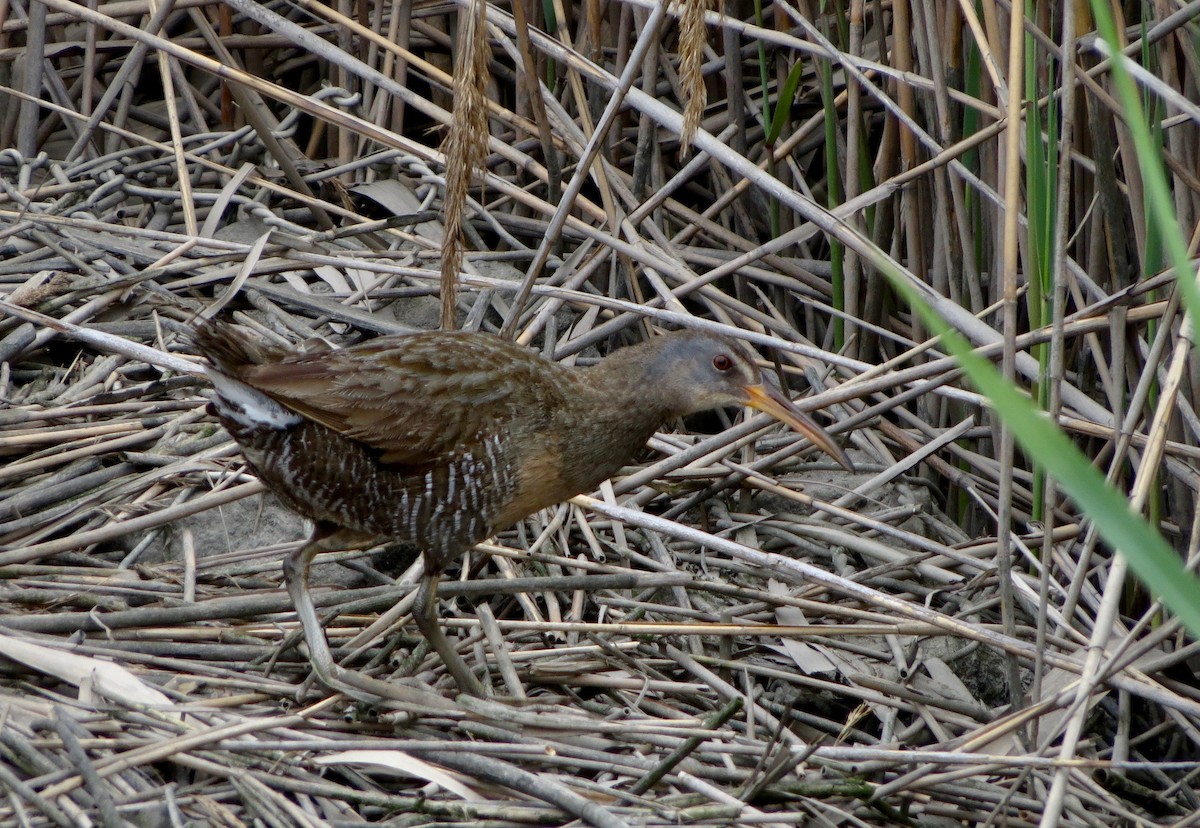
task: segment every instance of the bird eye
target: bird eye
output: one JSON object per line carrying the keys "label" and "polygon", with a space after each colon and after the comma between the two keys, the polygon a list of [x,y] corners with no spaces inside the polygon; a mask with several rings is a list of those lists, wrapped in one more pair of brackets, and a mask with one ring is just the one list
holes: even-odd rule
{"label": "bird eye", "polygon": [[713,359],[712,363],[714,368],[721,372],[725,372],[729,370],[733,367],[733,361],[727,354],[718,354]]}

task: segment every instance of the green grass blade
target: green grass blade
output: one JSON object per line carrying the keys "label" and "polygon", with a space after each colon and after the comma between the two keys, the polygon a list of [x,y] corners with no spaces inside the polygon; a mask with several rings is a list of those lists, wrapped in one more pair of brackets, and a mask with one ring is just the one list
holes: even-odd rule
{"label": "green grass blade", "polygon": [[1132,570],[1180,619],[1193,635],[1200,637],[1200,579],[1184,569],[1179,557],[1159,534],[1132,509],[1125,495],[1114,489],[1062,431],[1019,390],[1005,380],[993,365],[973,350],[967,341],[929,306],[910,283],[880,251],[875,262],[931,331],[942,336],[946,349],[956,358],[973,384],[991,400],[997,412],[1011,428],[1018,443],[1028,457],[1037,458],[1095,524],[1103,539],[1125,556]]}

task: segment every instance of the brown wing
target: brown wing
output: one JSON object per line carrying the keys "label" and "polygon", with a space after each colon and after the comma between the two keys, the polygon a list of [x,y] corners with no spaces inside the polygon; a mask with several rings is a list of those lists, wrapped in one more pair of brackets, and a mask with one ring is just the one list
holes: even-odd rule
{"label": "brown wing", "polygon": [[302,415],[380,451],[383,462],[418,468],[434,464],[479,443],[486,434],[506,435],[511,426],[525,418],[539,419],[554,404],[558,391],[551,376],[563,371],[531,350],[483,333],[431,333],[410,336],[386,337],[347,349],[311,354],[291,354],[274,363],[244,366],[237,377]]}

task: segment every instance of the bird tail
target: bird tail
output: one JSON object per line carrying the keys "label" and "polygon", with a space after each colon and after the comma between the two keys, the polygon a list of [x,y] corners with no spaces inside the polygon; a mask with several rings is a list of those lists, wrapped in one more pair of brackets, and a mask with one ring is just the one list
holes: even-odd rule
{"label": "bird tail", "polygon": [[247,439],[257,429],[287,429],[303,421],[299,415],[249,383],[253,381],[247,374],[246,368],[278,361],[285,352],[254,340],[229,324],[207,322],[192,329],[189,337],[196,350],[212,364],[206,372],[217,394],[210,405],[210,411],[217,416],[236,438]]}
{"label": "bird tail", "polygon": [[237,377],[246,366],[263,364],[276,361],[283,355],[283,351],[251,338],[240,329],[232,325],[220,322],[209,321],[196,326],[190,333],[189,338],[199,353],[205,357],[218,372]]}

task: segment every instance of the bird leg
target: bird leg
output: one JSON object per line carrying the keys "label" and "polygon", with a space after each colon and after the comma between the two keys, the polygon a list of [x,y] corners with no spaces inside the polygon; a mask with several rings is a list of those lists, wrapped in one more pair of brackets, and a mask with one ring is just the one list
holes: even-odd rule
{"label": "bird leg", "polygon": [[327,686],[334,687],[335,678],[338,668],[332,656],[324,630],[317,615],[309,590],[309,574],[312,561],[316,554],[327,550],[329,541],[334,535],[318,525],[307,543],[292,552],[284,559],[282,568],[286,586],[302,628],[308,646],[310,663],[318,679]]}
{"label": "bird leg", "polygon": [[402,702],[406,709],[415,712],[422,708],[435,712],[445,710],[446,700],[426,690],[382,681],[357,671],[340,667],[334,660],[309,590],[309,573],[312,561],[319,552],[355,547],[368,538],[318,523],[309,541],[285,558],[282,567],[287,588],[302,628],[309,652],[309,661],[318,680],[326,687],[373,706],[384,700]]}
{"label": "bird leg", "polygon": [[414,621],[424,637],[438,654],[457,684],[461,692],[480,698],[484,697],[484,688],[472,673],[463,659],[449,641],[441,629],[436,614],[437,602],[436,589],[442,573],[430,570],[428,560],[426,560],[426,569],[422,576],[413,607],[413,615]]}

